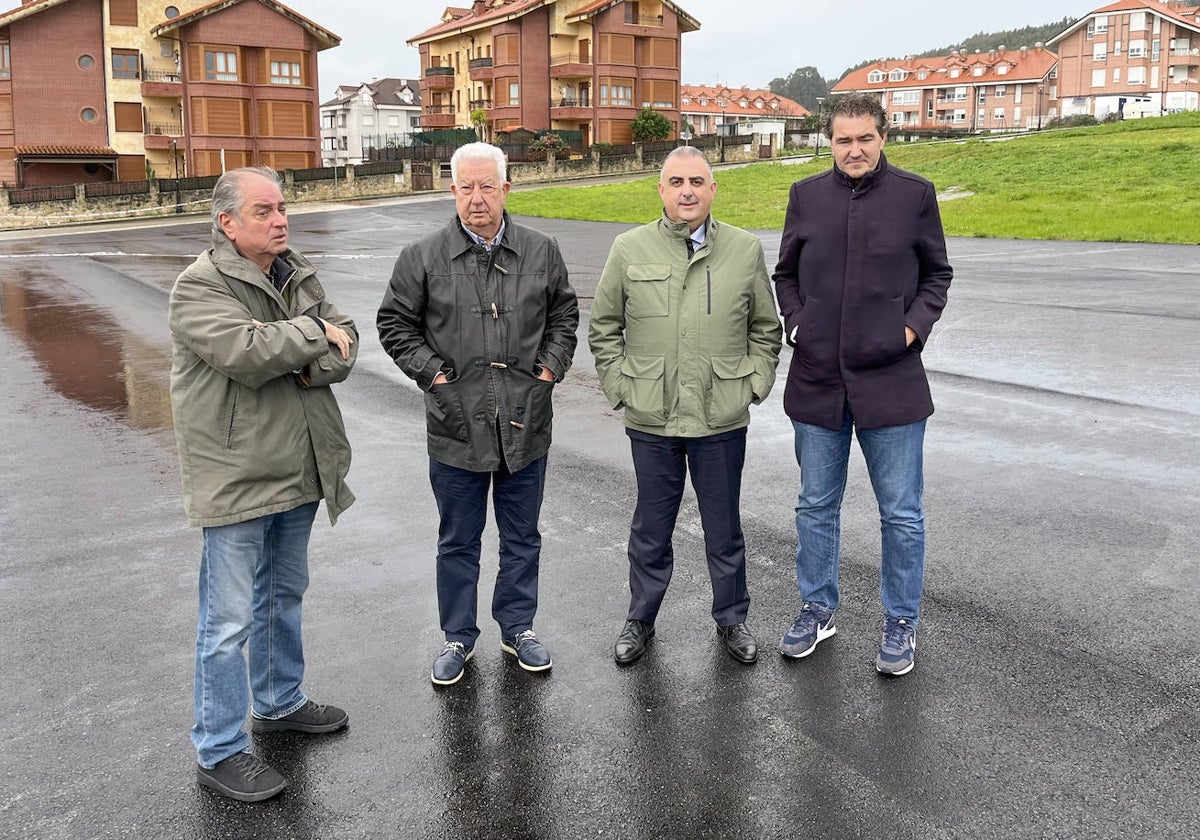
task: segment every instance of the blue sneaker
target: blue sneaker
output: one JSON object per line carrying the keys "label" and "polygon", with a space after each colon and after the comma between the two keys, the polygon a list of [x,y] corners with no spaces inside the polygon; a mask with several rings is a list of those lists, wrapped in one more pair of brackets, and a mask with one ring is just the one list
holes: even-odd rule
{"label": "blue sneaker", "polygon": [[797,659],[806,657],[814,651],[819,642],[836,634],[837,631],[833,621],[833,613],[813,604],[805,603],[790,629],[784,635],[780,644],[780,653],[784,656]]}
{"label": "blue sneaker", "polygon": [[442,652],[435,661],[432,668],[431,679],[435,685],[445,686],[454,684],[461,679],[467,662],[473,657],[474,652],[473,647],[467,648],[464,643],[456,641],[447,641]]}
{"label": "blue sneaker", "polygon": [[510,638],[502,637],[500,648],[504,651],[516,657],[521,668],[531,672],[541,672],[549,670],[552,666],[550,654],[543,644],[538,640],[533,630],[529,629],[521,632]]}
{"label": "blue sneaker", "polygon": [[881,646],[876,662],[876,668],[880,673],[895,676],[904,675],[913,669],[915,662],[915,627],[909,619],[885,617]]}

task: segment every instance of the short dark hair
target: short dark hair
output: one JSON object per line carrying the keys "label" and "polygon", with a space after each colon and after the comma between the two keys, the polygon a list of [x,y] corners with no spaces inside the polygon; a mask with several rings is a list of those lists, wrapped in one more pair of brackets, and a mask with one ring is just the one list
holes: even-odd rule
{"label": "short dark hair", "polygon": [[877,95],[854,93],[839,98],[833,103],[822,127],[823,133],[831,140],[833,136],[833,121],[835,117],[857,118],[867,116],[874,119],[877,130],[881,137],[886,135],[888,126],[886,111]]}

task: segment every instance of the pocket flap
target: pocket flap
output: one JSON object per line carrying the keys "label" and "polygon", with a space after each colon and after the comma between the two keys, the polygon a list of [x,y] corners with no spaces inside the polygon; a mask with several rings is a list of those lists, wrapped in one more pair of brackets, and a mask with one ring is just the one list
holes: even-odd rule
{"label": "pocket flap", "polygon": [[626,267],[627,276],[630,281],[657,281],[668,280],[671,275],[671,266],[667,264],[633,264]]}
{"label": "pocket flap", "polygon": [[755,370],[753,360],[747,355],[734,356],[711,357],[711,364],[715,377],[722,379],[739,379],[753,374]]}
{"label": "pocket flap", "polygon": [[658,379],[663,377],[665,368],[665,357],[659,356],[625,356],[621,363],[621,373],[626,376],[639,379]]}

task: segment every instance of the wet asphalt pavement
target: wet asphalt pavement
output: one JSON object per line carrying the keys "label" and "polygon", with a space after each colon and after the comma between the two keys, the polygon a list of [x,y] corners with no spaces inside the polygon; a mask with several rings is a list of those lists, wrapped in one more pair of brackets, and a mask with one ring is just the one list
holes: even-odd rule
{"label": "wet asphalt pavement", "polygon": [[[398,249],[450,218],[452,204],[443,197],[294,213],[291,240],[317,264],[330,297],[358,321],[363,347],[355,374],[337,390],[355,455],[350,482],[360,500],[334,530],[318,515],[305,616],[308,694],[349,710],[351,727],[333,736],[255,736],[255,749],[292,781],[284,796],[255,806],[230,802],[196,786],[189,729],[199,533],[184,524],[167,393],[167,292],[174,277],[208,242],[207,220],[0,235],[0,387],[10,396],[0,404],[0,695],[8,720],[0,737],[0,838],[26,838],[1099,838],[1200,836],[1197,616],[1200,612],[1200,270],[1197,247],[953,239],[950,304],[925,353],[938,408],[926,438],[927,582],[915,672],[898,680],[878,677],[872,665],[878,638],[878,520],[860,456],[854,452],[844,515],[839,634],[802,663],[783,660],[774,647],[795,613],[793,509],[797,477],[780,384],[752,420],[743,502],[759,663],[741,667],[726,655],[714,636],[698,515],[689,491],[676,535],[677,570],[648,656],[626,670],[611,663],[611,645],[627,609],[625,544],[635,489],[624,430],[600,394],[583,340],[567,380],[558,388],[546,507],[538,632],[555,657],[550,676],[529,676],[501,653],[487,607],[494,569],[494,532],[486,534],[480,645],[463,681],[446,691],[430,686],[429,665],[440,648],[433,585],[435,511],[428,485],[421,400],[377,344],[373,316]],[[614,234],[628,226],[528,219],[559,238],[585,309]],[[772,266],[779,232],[761,232]]]}

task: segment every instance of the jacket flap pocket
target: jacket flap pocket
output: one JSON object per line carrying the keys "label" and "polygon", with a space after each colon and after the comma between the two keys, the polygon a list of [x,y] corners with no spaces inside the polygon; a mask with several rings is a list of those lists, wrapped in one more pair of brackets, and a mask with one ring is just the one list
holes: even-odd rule
{"label": "jacket flap pocket", "polygon": [[633,264],[626,267],[627,276],[630,281],[657,281],[668,280],[671,275],[671,268],[669,264],[644,264]]}
{"label": "jacket flap pocket", "polygon": [[715,356],[711,358],[711,364],[715,377],[722,379],[740,379],[755,373],[755,367],[752,359],[746,355],[726,356],[719,357]]}
{"label": "jacket flap pocket", "polygon": [[665,358],[660,356],[625,356],[621,363],[621,373],[628,377],[640,379],[658,379],[663,377],[665,368]]}

